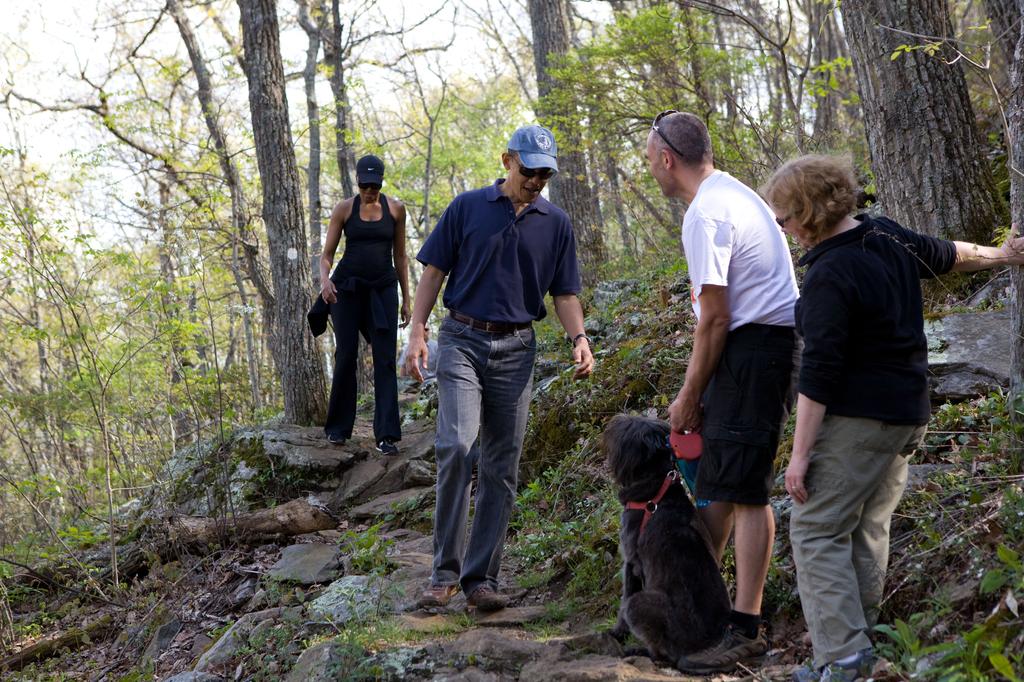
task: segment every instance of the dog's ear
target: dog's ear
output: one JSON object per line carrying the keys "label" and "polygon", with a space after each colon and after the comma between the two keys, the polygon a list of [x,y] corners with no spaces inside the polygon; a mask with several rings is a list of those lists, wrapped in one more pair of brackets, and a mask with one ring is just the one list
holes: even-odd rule
{"label": "dog's ear", "polygon": [[671,446],[669,440],[671,430],[669,426],[666,422],[659,420],[646,418],[643,420],[642,437],[643,445],[650,455],[654,455],[655,453],[664,454],[671,451]]}
{"label": "dog's ear", "polygon": [[630,417],[626,415],[621,414],[613,416],[602,433],[601,448],[608,466],[617,478],[623,466],[625,433],[628,429]]}

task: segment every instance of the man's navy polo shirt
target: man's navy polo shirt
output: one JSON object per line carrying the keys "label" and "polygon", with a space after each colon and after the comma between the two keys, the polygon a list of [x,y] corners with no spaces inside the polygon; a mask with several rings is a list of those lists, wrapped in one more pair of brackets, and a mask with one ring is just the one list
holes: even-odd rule
{"label": "man's navy polo shirt", "polygon": [[554,296],[579,293],[581,287],[574,234],[567,213],[540,196],[516,217],[511,200],[502,194],[499,180],[492,186],[459,194],[449,205],[418,253],[417,260],[426,265],[432,265],[449,275],[442,302],[448,308],[482,321],[524,323],[545,318],[544,294],[549,291]]}

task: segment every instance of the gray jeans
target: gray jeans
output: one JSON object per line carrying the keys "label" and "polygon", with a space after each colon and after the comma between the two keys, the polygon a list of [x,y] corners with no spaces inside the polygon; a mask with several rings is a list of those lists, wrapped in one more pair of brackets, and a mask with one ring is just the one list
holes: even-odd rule
{"label": "gray jeans", "polygon": [[805,503],[793,506],[790,522],[790,535],[797,572],[797,581],[802,607],[812,640],[814,667],[819,668],[872,645],[867,632],[875,624],[889,558],[889,534],[891,517],[900,500],[907,481],[908,459],[923,439],[925,426],[891,425],[876,420],[826,415],[811,452],[810,465],[805,479],[809,497]]}
{"label": "gray jeans", "polygon": [[[536,343],[532,328],[509,334],[497,334],[475,330],[448,317],[441,324],[438,342],[438,365],[437,380],[439,400],[435,449],[437,465],[436,504],[434,519],[434,554],[432,583],[438,585],[460,584],[467,595],[484,582],[496,590],[503,545],[516,494],[518,466],[527,423]],[[473,523],[466,547],[466,531],[474,463],[479,471]],[[479,435],[479,447],[473,447]]]}

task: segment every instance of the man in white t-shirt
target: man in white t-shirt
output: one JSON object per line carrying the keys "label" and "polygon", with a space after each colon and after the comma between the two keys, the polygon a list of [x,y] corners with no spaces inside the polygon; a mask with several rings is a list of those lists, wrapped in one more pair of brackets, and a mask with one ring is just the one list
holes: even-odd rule
{"label": "man in white t-shirt", "polygon": [[711,502],[699,512],[711,535],[715,554],[720,561],[731,533],[735,539],[736,591],[730,622],[720,642],[676,663],[685,673],[704,674],[732,671],[738,664],[756,661],[769,650],[761,625],[761,604],[775,530],[769,495],[774,479],[773,465],[780,434],[792,403],[791,378],[795,357],[794,308],[798,292],[788,246],[771,210],[753,190],[714,167],[710,139],[705,123],[692,114],[669,111],[656,118],[648,137],[647,154],[651,171],[666,196],[679,198],[689,204],[682,224],[682,240],[691,281],[691,299],[697,322],[684,383],[669,409],[670,425],[675,432],[701,431],[704,447],[697,478],[697,497]]}

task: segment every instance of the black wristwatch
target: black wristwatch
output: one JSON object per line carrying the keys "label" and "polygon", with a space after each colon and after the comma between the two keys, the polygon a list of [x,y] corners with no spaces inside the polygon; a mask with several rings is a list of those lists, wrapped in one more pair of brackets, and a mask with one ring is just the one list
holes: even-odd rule
{"label": "black wristwatch", "polygon": [[588,336],[587,336],[585,332],[582,332],[572,337],[571,342],[572,347],[575,348],[578,342],[581,338],[587,340],[589,346],[590,344],[590,340]]}

